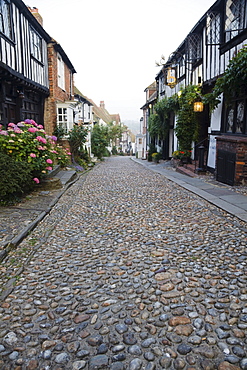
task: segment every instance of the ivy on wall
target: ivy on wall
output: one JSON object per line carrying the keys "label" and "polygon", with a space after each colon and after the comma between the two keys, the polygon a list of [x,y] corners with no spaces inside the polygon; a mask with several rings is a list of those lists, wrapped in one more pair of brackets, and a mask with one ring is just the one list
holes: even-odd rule
{"label": "ivy on wall", "polygon": [[201,90],[199,86],[193,85],[188,85],[180,91],[178,102],[179,102],[179,108],[177,112],[177,121],[175,129],[175,132],[178,139],[179,145],[179,149],[183,151],[190,151],[191,147],[192,141],[196,141],[198,138],[198,120],[197,115],[194,111],[194,103],[201,95]]}
{"label": "ivy on wall", "polygon": [[231,59],[225,72],[224,75],[218,78],[214,87],[211,93],[204,95],[203,100],[204,104],[209,104],[211,112],[215,109],[221,101],[220,96],[223,92],[226,103],[229,103],[233,97],[237,97],[247,93],[243,90],[246,89],[247,81],[247,44],[237,53],[237,55]]}
{"label": "ivy on wall", "polygon": [[178,109],[178,98],[177,94],[176,94],[169,98],[166,97],[158,102],[154,105],[154,113],[150,115],[149,120],[149,133],[152,138],[157,137],[161,140],[165,140],[166,137],[168,133],[170,124],[170,114]]}

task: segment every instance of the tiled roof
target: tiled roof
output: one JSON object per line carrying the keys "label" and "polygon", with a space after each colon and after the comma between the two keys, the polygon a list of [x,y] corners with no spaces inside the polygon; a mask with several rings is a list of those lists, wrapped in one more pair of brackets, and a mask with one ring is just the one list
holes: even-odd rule
{"label": "tiled roof", "polygon": [[81,97],[86,102],[90,105],[92,105],[91,101],[90,103],[89,97],[88,99],[85,95],[81,93],[79,89],[75,86],[74,87],[74,95],[77,95]]}

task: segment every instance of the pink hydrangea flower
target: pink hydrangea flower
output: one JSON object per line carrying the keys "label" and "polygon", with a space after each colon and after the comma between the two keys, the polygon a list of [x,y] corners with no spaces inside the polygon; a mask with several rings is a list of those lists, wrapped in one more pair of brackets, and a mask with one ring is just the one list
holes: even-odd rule
{"label": "pink hydrangea flower", "polygon": [[45,144],[47,143],[46,139],[41,136],[37,136],[36,139],[37,140],[40,142],[43,142],[41,143]]}
{"label": "pink hydrangea flower", "polygon": [[0,133],[0,135],[8,136],[8,132],[5,130],[1,130]]}
{"label": "pink hydrangea flower", "polygon": [[34,153],[30,153],[30,157],[35,158],[36,158],[36,154]]}
{"label": "pink hydrangea flower", "polygon": [[51,164],[54,162],[50,159],[48,159],[47,158],[46,163]]}
{"label": "pink hydrangea flower", "polygon": [[8,126],[10,127],[14,127],[17,126],[13,123],[9,123]]}
{"label": "pink hydrangea flower", "polygon": [[28,130],[29,132],[34,133],[39,130],[36,129],[38,128],[33,127],[29,127]]}
{"label": "pink hydrangea flower", "polygon": [[15,131],[15,133],[23,133],[23,131],[21,129],[17,128],[13,131]]}
{"label": "pink hydrangea flower", "polygon": [[57,137],[53,135],[52,137],[51,135],[51,138],[53,141],[57,141]]}
{"label": "pink hydrangea flower", "polygon": [[35,121],[31,119],[30,121],[31,123],[32,124],[37,127],[38,125]]}
{"label": "pink hydrangea flower", "polygon": [[40,150],[44,150],[46,149],[42,146],[38,146],[38,148],[36,149]]}
{"label": "pink hydrangea flower", "polygon": [[43,129],[44,128],[43,125],[38,125],[37,128],[39,129]]}
{"label": "pink hydrangea flower", "polygon": [[39,183],[40,182],[38,178],[34,177],[36,178],[33,178],[33,182],[34,180],[38,185]]}
{"label": "pink hydrangea flower", "polygon": [[46,170],[51,171],[52,169],[52,167],[48,166],[50,167],[46,167]]}

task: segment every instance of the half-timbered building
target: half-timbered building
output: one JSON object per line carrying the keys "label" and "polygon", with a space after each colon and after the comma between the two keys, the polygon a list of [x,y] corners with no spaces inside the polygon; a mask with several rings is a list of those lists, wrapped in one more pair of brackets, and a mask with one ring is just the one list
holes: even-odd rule
{"label": "half-timbered building", "polygon": [[26,118],[33,119],[40,124],[44,123],[44,103],[49,94],[48,66],[47,55],[47,45],[50,41],[50,37],[21,0],[0,0],[0,100],[0,124],[5,126],[10,122],[17,122]]}
{"label": "half-timbered building", "polygon": [[[157,83],[158,100],[171,96],[190,84],[202,86],[202,94],[211,92],[217,79],[224,74],[230,61],[247,42],[247,0],[217,0],[196,24],[181,44],[170,56],[167,61],[161,60],[162,68],[156,77]],[[199,145],[204,144],[207,154],[206,165],[209,170],[216,173],[216,178],[220,181],[231,184],[247,181],[247,100],[246,89],[243,89],[243,96],[233,99],[231,104],[226,104],[223,95],[220,103],[211,115],[208,107],[204,106],[204,110],[200,115],[200,122],[198,143],[192,143],[194,156]],[[174,134],[173,140],[168,140],[166,152],[170,158],[173,151],[178,148],[177,138]],[[176,125],[176,115],[174,115],[174,125]]]}
{"label": "half-timbered building", "polygon": [[87,129],[87,135],[85,145],[85,149],[86,149],[89,156],[91,156],[92,152],[91,151],[91,134],[93,127],[93,105],[85,95],[81,93],[79,89],[76,87],[74,87],[74,98],[77,103],[75,111],[74,123],[77,125],[81,125],[85,128]]}

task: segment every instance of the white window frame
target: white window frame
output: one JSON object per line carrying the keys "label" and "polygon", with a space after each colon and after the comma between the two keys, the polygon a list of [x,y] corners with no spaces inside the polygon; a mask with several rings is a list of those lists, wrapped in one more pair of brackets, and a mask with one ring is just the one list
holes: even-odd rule
{"label": "white window frame", "polygon": [[58,82],[58,87],[59,87],[64,90],[65,90],[65,73],[64,62],[60,54],[57,55],[57,60]]}
{"label": "white window frame", "polygon": [[65,134],[69,133],[68,132],[68,112],[67,107],[59,107],[58,105],[57,110],[57,124],[59,128],[63,128],[65,130]]}

